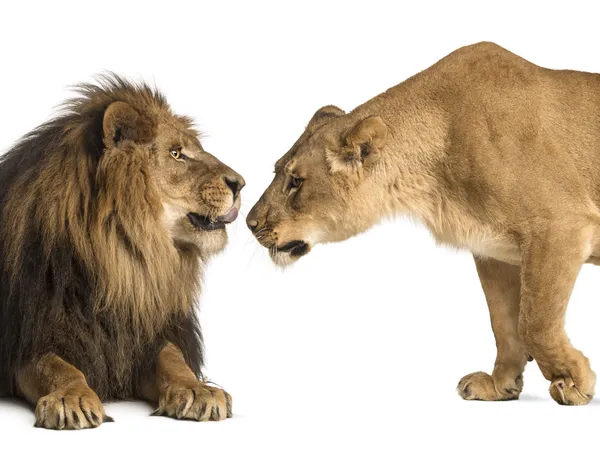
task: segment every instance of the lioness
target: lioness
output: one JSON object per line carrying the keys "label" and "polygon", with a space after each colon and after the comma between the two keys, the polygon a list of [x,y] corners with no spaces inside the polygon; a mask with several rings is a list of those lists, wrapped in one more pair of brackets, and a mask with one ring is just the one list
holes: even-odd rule
{"label": "lioness", "polygon": [[155,414],[202,421],[224,419],[231,416],[231,396],[199,379],[203,360],[200,330],[194,309],[204,263],[227,244],[226,224],[236,220],[244,179],[204,150],[190,119],[173,113],[162,94],[144,84],[136,84],[116,76],[108,76],[97,85],[85,84],[78,88],[80,96],[66,103],[62,113],[26,135],[0,160],[0,380],[11,395],[23,397],[36,406],[36,426],[54,429],[77,429],[95,427],[109,419],[100,400],[142,398],[158,404]]}
{"label": "lioness", "polygon": [[347,113],[331,105],[318,110],[292,148],[275,164],[275,178],[247,217],[247,224],[278,265],[286,266],[305,255],[318,243],[341,241],[367,229],[385,217],[406,212],[424,223],[439,242],[471,250],[488,304],[497,345],[497,357],[492,375],[479,371],[460,379],[458,390],[463,399],[492,400],[517,399],[523,387],[522,374],[528,358],[536,360],[545,378],[551,381],[550,394],[560,405],[586,405],[594,395],[595,376],[586,357],[571,345],[563,327],[567,302],[582,263],[600,263],[600,74],[541,68],[492,43],[485,42],[458,49],[429,68]]}

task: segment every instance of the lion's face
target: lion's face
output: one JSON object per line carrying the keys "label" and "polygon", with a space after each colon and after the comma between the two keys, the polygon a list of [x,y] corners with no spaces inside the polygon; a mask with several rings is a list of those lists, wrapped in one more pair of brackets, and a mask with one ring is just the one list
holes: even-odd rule
{"label": "lion's face", "polygon": [[173,239],[193,242],[203,247],[205,253],[219,251],[225,245],[227,236],[225,226],[237,218],[240,205],[240,192],[246,183],[241,176],[210,154],[204,151],[197,137],[186,130],[171,124],[159,124],[157,137],[151,157],[149,168],[159,190],[159,195],[164,208],[164,222]]}
{"label": "lion's face", "polygon": [[[110,106],[105,116],[105,140],[113,147],[112,151],[121,152],[127,147],[126,152],[135,153],[137,157],[146,160],[143,167],[149,182],[155,187],[158,199],[163,208],[162,222],[174,242],[195,244],[205,256],[219,252],[225,245],[227,240],[226,225],[234,221],[237,217],[240,206],[240,192],[245,184],[244,178],[204,150],[195,131],[187,118],[174,115],[167,111],[159,112],[151,125],[152,131],[148,140],[138,139],[127,140],[125,133],[135,134],[134,129],[143,129],[142,121],[130,107],[127,104],[115,107],[121,110],[112,112]],[[123,125],[127,120],[127,114],[135,119],[132,126]],[[113,137],[112,141],[106,139],[106,136]]]}
{"label": "lion's face", "polygon": [[370,117],[360,120],[355,120],[336,107],[328,106],[317,111],[302,135],[290,150],[276,163],[274,180],[248,215],[247,224],[259,242],[269,250],[271,258],[277,265],[287,266],[308,253],[315,244],[328,242],[341,241],[366,230],[380,218],[377,202],[383,192],[377,181],[375,168],[380,150],[386,139],[388,129],[379,117]]}

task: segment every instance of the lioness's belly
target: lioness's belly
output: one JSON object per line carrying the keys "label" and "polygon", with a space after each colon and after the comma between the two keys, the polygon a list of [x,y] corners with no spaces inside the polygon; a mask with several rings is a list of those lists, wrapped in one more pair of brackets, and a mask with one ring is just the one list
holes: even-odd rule
{"label": "lioness's belly", "polygon": [[[512,243],[508,240],[499,238],[484,240],[471,240],[466,246],[472,253],[478,256],[490,258],[516,265],[520,265],[521,261],[521,253],[519,248],[516,244]],[[584,262],[596,265],[600,265],[600,247],[597,245],[591,245],[583,251],[583,256]]]}
{"label": "lioness's belly", "polygon": [[495,241],[478,242],[470,243],[468,247],[473,254],[482,257],[490,258],[516,265],[520,265],[521,261],[521,255],[519,247],[517,245],[504,240],[493,240]]}

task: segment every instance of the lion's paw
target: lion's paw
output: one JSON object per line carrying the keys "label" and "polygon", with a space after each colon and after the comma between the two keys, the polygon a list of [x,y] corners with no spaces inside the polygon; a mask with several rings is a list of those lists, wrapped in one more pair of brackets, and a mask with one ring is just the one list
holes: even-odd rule
{"label": "lion's paw", "polygon": [[208,385],[200,381],[192,382],[179,382],[169,385],[159,399],[159,408],[152,414],[158,416],[167,416],[179,419],[187,419],[199,421],[207,421],[212,420],[217,421],[232,417],[232,399],[230,395],[222,389]]}
{"label": "lion's paw", "polygon": [[518,399],[523,387],[523,380],[521,376],[507,384],[501,385],[494,381],[491,375],[484,372],[476,372],[464,376],[458,383],[457,390],[462,399],[469,400],[499,401],[506,400],[513,400]]}
{"label": "lion's paw", "polygon": [[105,422],[111,422],[112,418],[106,416],[102,403],[96,394],[90,388],[71,388],[73,389],[58,390],[38,400],[35,413],[36,417],[36,421],[35,426],[50,429],[64,430],[65,429],[69,430],[89,428],[94,428]]}

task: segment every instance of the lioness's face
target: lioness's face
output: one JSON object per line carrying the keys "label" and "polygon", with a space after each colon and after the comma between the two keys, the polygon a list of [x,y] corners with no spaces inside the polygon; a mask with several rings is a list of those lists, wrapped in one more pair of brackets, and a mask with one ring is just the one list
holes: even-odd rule
{"label": "lioness's face", "polygon": [[277,265],[286,266],[308,253],[315,244],[344,240],[365,230],[378,220],[376,204],[381,189],[373,175],[377,163],[378,152],[383,145],[387,135],[387,128],[379,117],[370,117],[358,121],[337,108],[329,106],[317,111],[302,135],[290,150],[276,163],[274,180],[248,215],[247,224],[259,242],[269,250],[271,258]]}
{"label": "lioness's face", "polygon": [[140,170],[140,177],[144,177],[146,186],[153,186],[142,196],[159,198],[146,200],[153,205],[159,203],[162,207],[162,222],[174,242],[181,244],[190,243],[196,245],[205,257],[218,252],[225,246],[227,239],[225,226],[237,218],[240,205],[240,192],[246,183],[240,175],[203,149],[196,132],[187,118],[175,115],[168,111],[161,111],[152,116],[141,115],[130,105],[124,102],[114,102],[106,111],[104,118],[105,143],[107,148],[104,157],[128,154],[126,165],[136,165]]}

